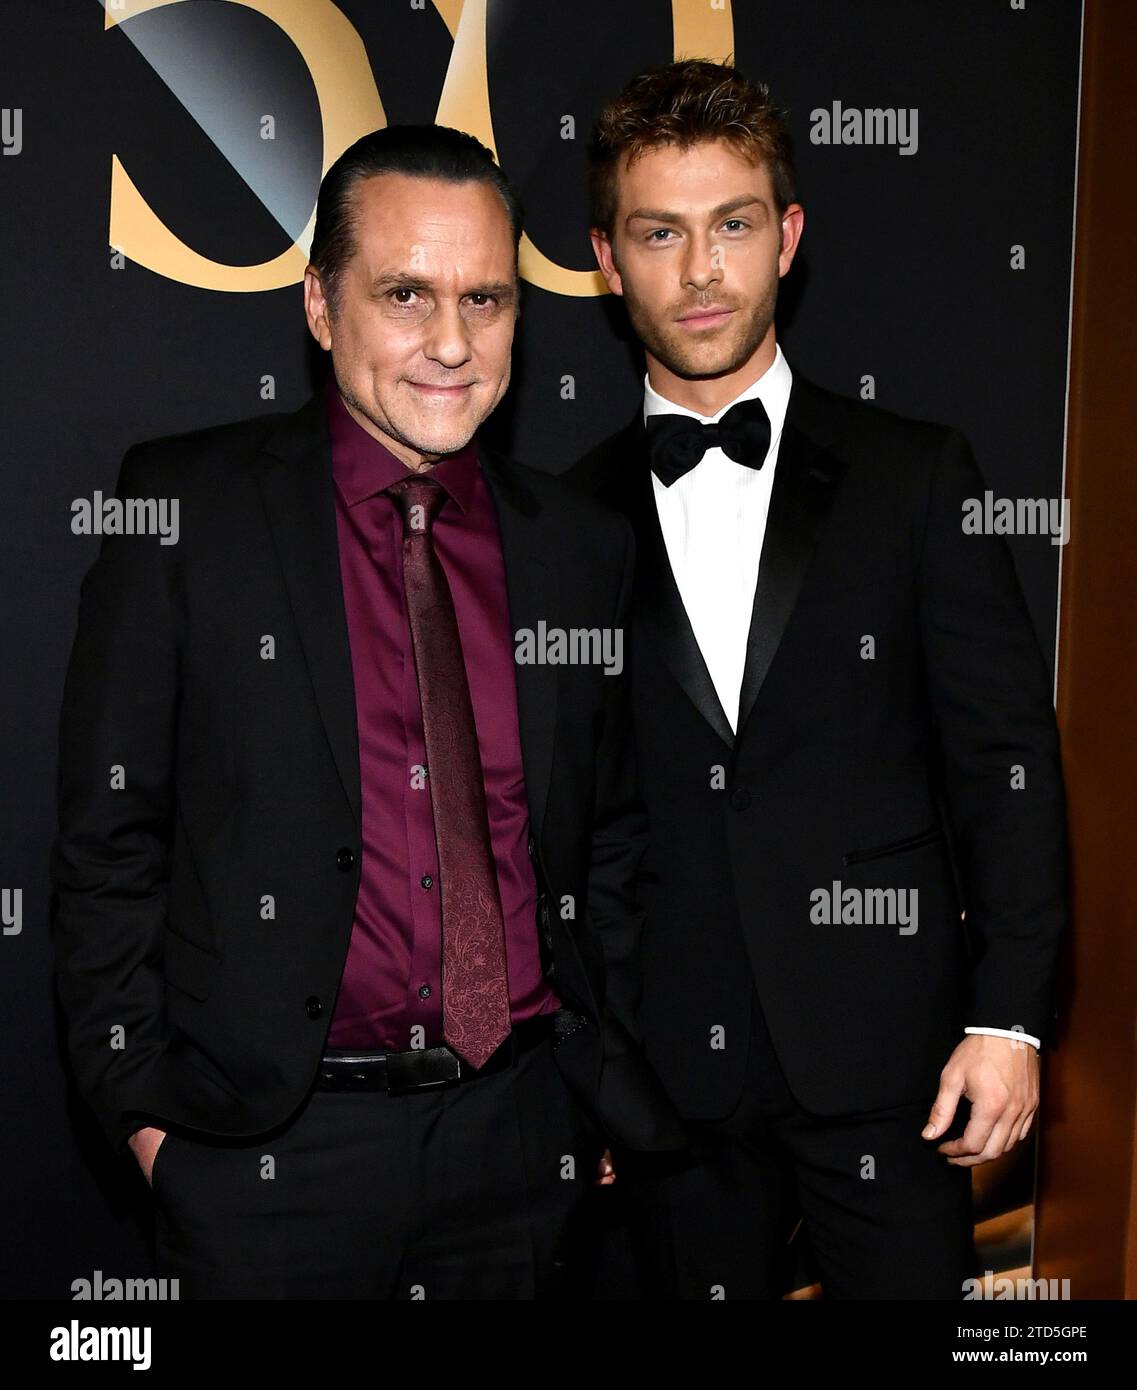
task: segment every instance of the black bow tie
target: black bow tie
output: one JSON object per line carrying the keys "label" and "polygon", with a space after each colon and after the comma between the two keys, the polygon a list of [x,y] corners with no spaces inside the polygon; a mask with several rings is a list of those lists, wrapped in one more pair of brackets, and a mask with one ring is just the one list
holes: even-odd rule
{"label": "black bow tie", "polygon": [[754,398],[737,403],[729,409],[717,424],[704,424],[691,416],[671,414],[654,414],[648,417],[646,425],[651,468],[664,486],[669,487],[698,464],[707,449],[718,446],[734,462],[757,470],[762,467],[769,447],[771,432],[768,415],[760,399]]}

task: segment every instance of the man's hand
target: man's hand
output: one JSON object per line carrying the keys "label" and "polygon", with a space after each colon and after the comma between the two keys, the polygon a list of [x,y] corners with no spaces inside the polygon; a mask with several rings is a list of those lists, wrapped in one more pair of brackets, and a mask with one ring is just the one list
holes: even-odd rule
{"label": "man's hand", "polygon": [[598,1177],[594,1185],[611,1185],[617,1180],[610,1150],[605,1149],[598,1166]]}
{"label": "man's hand", "polygon": [[992,1035],[971,1034],[958,1045],[941,1074],[940,1088],[921,1137],[932,1140],[946,1131],[952,1122],[961,1094],[971,1101],[970,1119],[962,1136],[937,1146],[953,1166],[975,1167],[1002,1155],[1027,1136],[1039,1101],[1039,1060],[1034,1045]]}
{"label": "man's hand", "polygon": [[155,1127],[143,1127],[128,1137],[128,1143],[142,1170],[148,1184],[150,1184],[153,1166],[157,1152],[168,1131]]}

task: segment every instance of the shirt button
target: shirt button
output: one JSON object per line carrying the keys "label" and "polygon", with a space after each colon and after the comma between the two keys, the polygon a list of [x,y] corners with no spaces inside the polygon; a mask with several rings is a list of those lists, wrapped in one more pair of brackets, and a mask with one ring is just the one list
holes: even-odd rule
{"label": "shirt button", "polygon": [[350,870],[354,864],[355,860],[355,856],[350,848],[344,847],[338,850],[336,854],[336,862],[337,866],[341,871],[346,872]]}
{"label": "shirt button", "polygon": [[737,787],[732,791],[730,799],[731,807],[737,811],[742,811],[747,809],[751,803],[751,794],[748,788],[742,787]]}
{"label": "shirt button", "polygon": [[419,997],[423,999],[427,999],[431,997],[432,991],[429,984],[425,983],[419,986],[418,993]]}
{"label": "shirt button", "polygon": [[315,996],[310,996],[305,1003],[305,1009],[308,1017],[312,1019],[318,1018],[322,1013],[322,1004],[319,998]]}
{"label": "shirt button", "polygon": [[433,877],[429,874],[424,874],[420,880],[420,883],[423,889],[429,890],[433,884]]}

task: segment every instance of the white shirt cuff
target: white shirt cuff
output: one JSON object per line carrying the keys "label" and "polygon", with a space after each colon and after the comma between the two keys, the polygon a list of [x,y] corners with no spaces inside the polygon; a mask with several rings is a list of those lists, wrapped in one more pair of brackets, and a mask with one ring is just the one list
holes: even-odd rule
{"label": "white shirt cuff", "polygon": [[985,1027],[965,1027],[964,1034],[982,1034],[1002,1037],[1032,1044],[1036,1050],[1041,1050],[1041,1040],[1020,1030],[1013,1030]]}

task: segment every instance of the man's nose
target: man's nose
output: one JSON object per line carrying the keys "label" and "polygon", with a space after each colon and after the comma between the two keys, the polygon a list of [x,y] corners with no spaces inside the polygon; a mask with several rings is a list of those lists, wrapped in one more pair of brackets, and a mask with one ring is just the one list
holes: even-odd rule
{"label": "man's nose", "polygon": [[697,290],[701,291],[722,279],[721,252],[709,237],[692,237],[688,243],[689,247],[683,269],[685,284]]}
{"label": "man's nose", "polygon": [[440,301],[427,322],[423,345],[424,354],[430,359],[450,369],[458,368],[471,357],[469,332],[457,304],[449,301]]}

